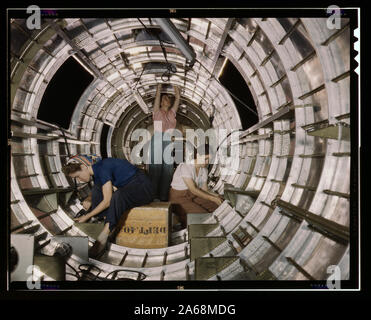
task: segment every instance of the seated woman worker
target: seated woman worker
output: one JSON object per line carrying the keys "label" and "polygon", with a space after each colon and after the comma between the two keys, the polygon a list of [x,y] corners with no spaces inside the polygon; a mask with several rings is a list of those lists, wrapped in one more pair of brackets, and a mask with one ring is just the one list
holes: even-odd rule
{"label": "seated woman worker", "polygon": [[[87,214],[74,220],[81,223],[85,222],[94,216],[99,215],[105,218],[105,223],[104,228],[98,237],[95,243],[89,252],[89,257],[97,257],[105,250],[109,234],[113,231],[123,213],[127,210],[135,207],[147,204],[153,201],[152,186],[151,182],[147,176],[139,169],[124,159],[106,158],[94,164],[78,163],[67,163],[62,169],[64,173],[72,178],[76,178],[82,182],[89,182],[93,177],[94,185],[92,192],[92,210]],[[113,193],[113,188],[118,189]]]}
{"label": "seated woman worker", "polygon": [[207,185],[207,181],[208,173],[207,168],[209,161],[210,154],[208,145],[205,145],[204,148],[200,147],[195,151],[195,159],[188,163],[180,163],[177,168],[172,179],[171,188],[169,192],[169,201],[173,204],[175,213],[178,217],[183,228],[187,226],[187,213],[209,213],[215,211],[222,202],[221,196],[208,190]]}

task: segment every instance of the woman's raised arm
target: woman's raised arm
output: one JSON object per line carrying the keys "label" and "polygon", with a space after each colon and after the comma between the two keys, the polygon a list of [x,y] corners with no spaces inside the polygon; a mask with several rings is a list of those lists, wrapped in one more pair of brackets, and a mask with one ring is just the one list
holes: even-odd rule
{"label": "woman's raised arm", "polygon": [[157,87],[157,89],[154,103],[153,112],[153,113],[157,112],[160,108],[160,100],[161,94],[162,84],[158,84]]}
{"label": "woman's raised arm", "polygon": [[179,87],[174,85],[173,88],[174,86],[175,96],[175,100],[173,105],[172,108],[175,112],[176,113],[178,109],[180,100],[180,92]]}

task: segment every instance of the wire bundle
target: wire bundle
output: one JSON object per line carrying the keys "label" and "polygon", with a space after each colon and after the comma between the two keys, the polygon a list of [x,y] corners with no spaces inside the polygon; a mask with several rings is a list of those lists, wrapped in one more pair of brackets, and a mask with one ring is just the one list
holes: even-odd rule
{"label": "wire bundle", "polygon": [[[166,62],[167,68],[167,70],[162,74],[161,79],[162,81],[167,82],[169,81],[171,74],[177,73],[175,72],[177,71],[175,67],[175,66],[168,62],[166,50],[163,44],[164,41],[160,39],[160,38],[156,33],[152,33],[155,35],[159,42]],[[149,33],[151,32],[148,29],[138,17],[138,21],[142,24],[148,34]],[[138,83],[143,73],[144,69],[143,69],[142,73],[139,78],[138,81]],[[167,77],[167,79],[166,80],[163,78]]]}
{"label": "wire bundle", "polygon": [[[65,272],[69,275],[77,278],[77,281],[116,281],[114,280],[121,281],[135,281],[135,279],[125,277],[115,278],[119,272],[130,272],[139,274],[136,281],[140,281],[144,280],[147,276],[143,273],[139,271],[124,269],[120,269],[114,270],[106,275],[105,277],[98,277],[103,272],[100,268],[91,264],[79,264],[78,271],[68,263],[66,263],[75,273],[71,273]],[[92,269],[97,270],[97,274],[92,273]],[[113,276],[109,279],[110,274]]]}

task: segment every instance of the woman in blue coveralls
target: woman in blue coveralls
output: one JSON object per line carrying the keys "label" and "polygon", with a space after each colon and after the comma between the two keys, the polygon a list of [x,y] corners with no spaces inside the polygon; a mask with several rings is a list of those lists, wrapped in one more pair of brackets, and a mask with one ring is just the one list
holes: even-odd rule
{"label": "woman in blue coveralls", "polygon": [[[89,182],[92,178],[95,186],[92,188],[91,205],[91,211],[87,214],[74,220],[80,223],[88,221],[93,216],[105,217],[105,223],[104,228],[89,252],[89,257],[97,257],[105,250],[109,234],[113,231],[123,213],[129,209],[147,204],[153,201],[152,184],[148,177],[139,169],[126,160],[114,158],[106,158],[94,164],[89,158],[82,156],[72,158],[62,169],[63,173],[82,182]],[[88,210],[89,204],[86,200],[83,204],[84,208]]]}

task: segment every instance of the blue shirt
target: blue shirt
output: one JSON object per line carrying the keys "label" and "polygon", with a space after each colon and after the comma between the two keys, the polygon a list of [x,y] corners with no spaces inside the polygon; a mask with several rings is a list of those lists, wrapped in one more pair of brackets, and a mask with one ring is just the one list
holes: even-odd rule
{"label": "blue shirt", "polygon": [[94,173],[94,184],[99,186],[103,186],[106,182],[111,181],[113,186],[118,188],[123,186],[136,174],[139,169],[126,160],[122,159],[114,158],[106,158],[91,166]]}

